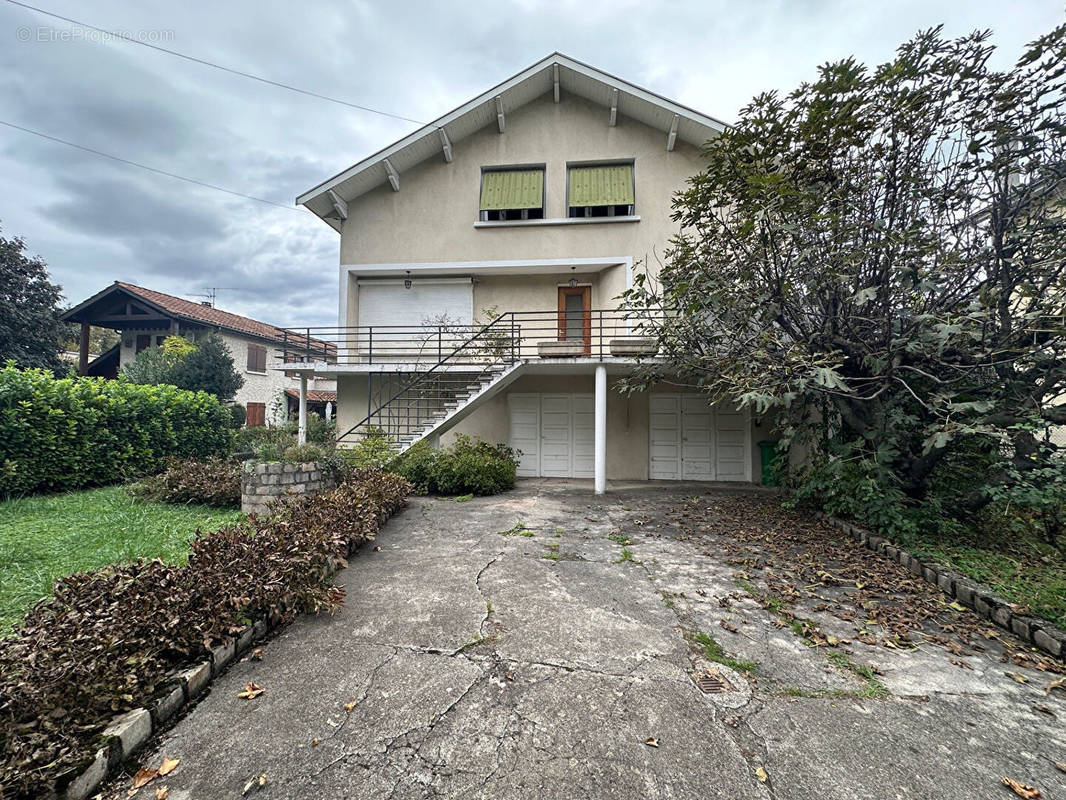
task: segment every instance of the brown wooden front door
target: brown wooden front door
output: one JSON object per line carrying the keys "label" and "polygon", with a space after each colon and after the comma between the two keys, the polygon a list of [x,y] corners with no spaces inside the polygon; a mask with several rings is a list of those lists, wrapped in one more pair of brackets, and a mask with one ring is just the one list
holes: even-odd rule
{"label": "brown wooden front door", "polygon": [[584,343],[584,354],[589,355],[591,351],[591,286],[580,286],[578,287],[560,287],[558,293],[558,337],[560,341],[579,341]]}

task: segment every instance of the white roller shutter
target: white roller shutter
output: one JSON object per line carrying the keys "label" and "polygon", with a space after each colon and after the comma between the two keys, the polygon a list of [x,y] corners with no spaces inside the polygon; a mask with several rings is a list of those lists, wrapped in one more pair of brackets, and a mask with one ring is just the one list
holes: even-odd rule
{"label": "white roller shutter", "polygon": [[358,326],[416,326],[440,320],[445,314],[449,322],[457,324],[470,324],[473,319],[473,289],[470,279],[448,279],[416,278],[411,280],[411,288],[405,288],[403,280],[384,279],[378,280],[366,279],[358,281]]}

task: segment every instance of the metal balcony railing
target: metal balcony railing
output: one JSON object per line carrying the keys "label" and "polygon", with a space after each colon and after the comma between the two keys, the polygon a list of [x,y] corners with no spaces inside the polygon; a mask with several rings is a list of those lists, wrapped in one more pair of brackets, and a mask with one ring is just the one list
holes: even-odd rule
{"label": "metal balcony railing", "polygon": [[286,362],[324,363],[343,366],[378,365],[382,370],[369,370],[366,416],[337,438],[341,441],[357,440],[370,433],[384,435],[401,450],[490,385],[510,367],[522,361],[549,359],[644,357],[655,355],[654,329],[669,310],[574,309],[568,310],[507,312],[484,324],[429,323],[413,326],[306,327],[286,330],[284,345]]}
{"label": "metal balcony railing", "polygon": [[588,309],[579,311],[517,311],[507,312],[486,323],[457,324],[428,322],[420,325],[401,325],[289,328],[284,331],[282,344],[287,362],[321,362],[338,365],[408,365],[415,368],[426,367],[448,360],[452,366],[476,366],[492,361],[516,361],[536,358],[573,356],[577,345],[581,346],[580,356],[599,358],[631,354],[635,337],[649,336],[656,323],[668,313],[661,310]]}

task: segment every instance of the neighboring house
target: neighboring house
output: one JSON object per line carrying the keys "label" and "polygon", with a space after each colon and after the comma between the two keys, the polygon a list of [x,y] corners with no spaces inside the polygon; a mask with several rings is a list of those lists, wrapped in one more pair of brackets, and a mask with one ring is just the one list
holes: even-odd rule
{"label": "neighboring house", "polygon": [[624,395],[614,390],[616,381],[633,371],[636,355],[650,356],[651,339],[640,336],[641,322],[654,314],[625,316],[618,306],[638,267],[654,275],[677,225],[671,218],[671,198],[702,166],[699,148],[726,128],[722,122],[560,54],[554,54],[296,198],[340,234],[339,329],[295,329],[337,344],[337,361],[300,367],[308,372],[338,378],[338,436],[351,443],[372,429],[383,428],[403,449],[423,438],[435,443],[463,432],[521,449],[520,475],[593,478],[599,492],[608,478],[749,481],[759,474],[756,442],[769,433],[749,412],[722,405],[712,406],[696,391],[665,383],[646,393]]}
{"label": "neighboring house", "polygon": [[[144,349],[161,345],[168,335],[180,335],[194,341],[211,333],[217,333],[229,349],[236,369],[245,381],[233,399],[247,408],[247,425],[252,426],[282,423],[290,413],[291,400],[288,392],[298,392],[299,380],[296,373],[283,371],[286,339],[293,336],[281,328],[216,308],[209,302],[199,303],[130,284],[118,281],[66,312],[63,321],[80,323],[83,348],[77,361],[80,374],[113,378]],[[89,325],[117,330],[121,338],[116,346],[89,361],[87,348]],[[314,379],[308,384],[320,402],[321,411],[336,405],[335,380],[331,377]],[[324,342],[318,342],[319,350],[328,357]]]}

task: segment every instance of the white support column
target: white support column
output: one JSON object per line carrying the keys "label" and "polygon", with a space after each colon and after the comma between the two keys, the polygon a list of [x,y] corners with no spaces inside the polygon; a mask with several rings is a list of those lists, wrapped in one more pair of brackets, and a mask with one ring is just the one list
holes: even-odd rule
{"label": "white support column", "polygon": [[607,417],[607,382],[606,367],[602,364],[596,366],[595,375],[595,407],[594,462],[594,489],[596,494],[604,494],[606,487],[606,439]]}
{"label": "white support column", "polygon": [[306,444],[307,424],[307,376],[306,372],[300,371],[300,378],[299,400],[298,423],[298,444]]}

